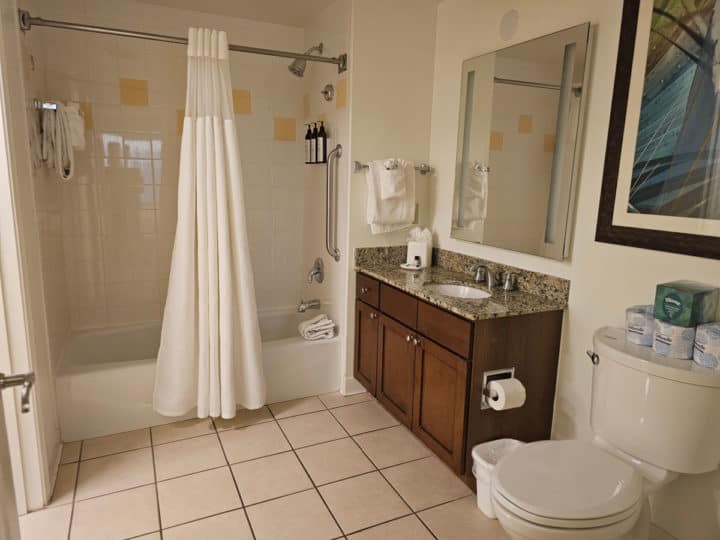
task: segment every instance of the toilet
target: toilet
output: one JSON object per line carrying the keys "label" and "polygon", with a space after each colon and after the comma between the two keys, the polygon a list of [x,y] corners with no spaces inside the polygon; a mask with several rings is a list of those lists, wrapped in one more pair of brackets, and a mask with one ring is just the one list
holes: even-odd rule
{"label": "toilet", "polygon": [[595,436],[592,442],[576,441],[541,441],[524,445],[501,459],[495,470],[492,485],[493,506],[499,522],[512,540],[648,540],[650,522],[649,495],[675,479],[680,474],[701,474],[715,470],[720,462],[720,372],[703,368],[691,361],[671,359],[657,355],[649,348],[627,343],[622,329],[602,328],[595,333],[591,413],[591,425]]}

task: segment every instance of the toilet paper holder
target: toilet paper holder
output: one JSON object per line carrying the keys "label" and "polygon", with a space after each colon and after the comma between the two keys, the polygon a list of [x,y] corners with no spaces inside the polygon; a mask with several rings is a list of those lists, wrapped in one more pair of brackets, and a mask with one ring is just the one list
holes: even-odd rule
{"label": "toilet paper holder", "polygon": [[490,409],[489,400],[497,400],[497,393],[490,390],[489,385],[490,382],[500,380],[514,378],[515,372],[515,367],[488,371],[483,373],[482,391],[481,406],[480,405],[481,410]]}

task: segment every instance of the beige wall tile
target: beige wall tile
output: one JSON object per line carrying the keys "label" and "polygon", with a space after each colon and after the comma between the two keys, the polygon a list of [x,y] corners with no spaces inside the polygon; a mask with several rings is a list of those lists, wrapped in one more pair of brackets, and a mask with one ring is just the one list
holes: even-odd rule
{"label": "beige wall tile", "polygon": [[555,134],[545,134],[543,144],[544,152],[553,153],[555,148]]}
{"label": "beige wall tile", "polygon": [[525,114],[523,115],[519,115],[518,120],[518,132],[523,134],[527,134],[532,133],[533,129],[533,116]]}
{"label": "beige wall tile", "polygon": [[120,79],[119,87],[120,89],[120,101],[122,105],[133,106],[148,106],[149,102],[149,98],[148,81],[141,79]]}
{"label": "beige wall tile", "polygon": [[252,110],[251,101],[251,95],[250,90],[244,89],[233,89],[232,93],[233,101],[233,109],[235,114],[251,114]]}
{"label": "beige wall tile", "polygon": [[491,131],[490,138],[490,151],[502,151],[504,144],[504,136],[503,132],[495,131]]}
{"label": "beige wall tile", "polygon": [[309,94],[305,93],[303,97],[303,109],[304,119],[307,119],[306,120],[310,117],[311,109],[310,102],[310,98]]}
{"label": "beige wall tile", "polygon": [[344,79],[338,79],[336,86],[336,108],[340,109],[346,107],[347,103],[347,79],[343,78]]}
{"label": "beige wall tile", "polygon": [[274,140],[279,141],[296,141],[296,119],[287,117],[274,117]]}

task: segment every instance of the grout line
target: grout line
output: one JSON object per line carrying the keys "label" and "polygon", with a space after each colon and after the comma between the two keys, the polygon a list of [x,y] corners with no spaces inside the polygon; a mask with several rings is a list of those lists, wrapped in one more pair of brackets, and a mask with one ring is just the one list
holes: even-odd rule
{"label": "grout line", "polygon": [[225,459],[226,465],[236,489],[244,515],[251,533],[253,540],[256,540],[256,536],[246,508],[236,479],[233,473],[231,466],[220,437],[220,434],[217,430],[214,420],[213,419],[212,423],[216,430],[215,433],[222,452]]}
{"label": "grout line", "polygon": [[160,540],[163,540],[162,521],[160,509],[159,493],[158,486],[157,472],[156,467],[155,454],[152,442],[153,440],[152,430],[148,430],[150,431],[149,438],[150,436],[151,452],[153,470],[154,484],[153,482],[156,498],[156,505],[158,521],[158,525],[160,529]]}
{"label": "grout line", "polygon": [[[221,511],[216,513],[206,515],[186,521],[175,523],[161,530],[165,531],[201,521],[241,510],[242,510],[242,506],[238,506],[230,509]],[[150,533],[143,533],[146,534],[152,534]]]}
{"label": "grout line", "polygon": [[[69,523],[68,522],[68,527],[67,540],[71,540],[71,534],[74,517],[76,498],[80,471],[81,461],[77,461],[77,466],[75,482],[73,490],[72,504]],[[81,441],[79,450],[78,459],[81,457],[83,448],[83,441]]]}
{"label": "grout line", "polygon": [[93,457],[81,460],[80,463],[84,463],[89,462],[96,460],[110,457],[122,454],[124,454],[141,450],[152,448],[152,444],[147,446],[144,446],[120,451]]}

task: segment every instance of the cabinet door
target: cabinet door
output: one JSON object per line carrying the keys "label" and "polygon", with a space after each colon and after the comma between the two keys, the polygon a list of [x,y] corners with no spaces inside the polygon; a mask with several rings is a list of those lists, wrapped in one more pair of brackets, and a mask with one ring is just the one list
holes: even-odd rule
{"label": "cabinet door", "polygon": [[360,381],[372,395],[376,395],[378,340],[378,331],[379,315],[376,309],[360,301],[356,301],[356,320],[355,361],[354,370],[356,379]]}
{"label": "cabinet door", "polygon": [[414,334],[409,328],[381,314],[379,328],[378,353],[378,362],[379,368],[377,394],[377,399],[399,420],[407,426],[411,425],[413,402],[413,396],[416,346],[413,344]]}
{"label": "cabinet door", "polygon": [[421,338],[416,356],[414,405],[412,429],[433,451],[460,475],[464,469],[464,450],[468,364],[465,360],[443,348],[426,338]]}

